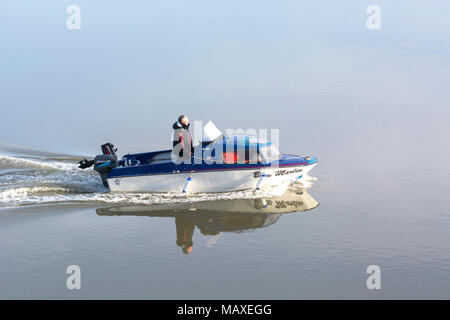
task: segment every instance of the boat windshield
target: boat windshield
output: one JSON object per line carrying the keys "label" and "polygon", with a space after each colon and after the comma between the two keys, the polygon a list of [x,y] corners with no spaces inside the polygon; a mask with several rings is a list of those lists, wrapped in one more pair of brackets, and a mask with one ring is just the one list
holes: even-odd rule
{"label": "boat windshield", "polygon": [[268,144],[264,146],[260,146],[260,153],[263,161],[266,162],[271,162],[275,160],[279,160],[281,154],[278,148],[275,144],[271,143]]}

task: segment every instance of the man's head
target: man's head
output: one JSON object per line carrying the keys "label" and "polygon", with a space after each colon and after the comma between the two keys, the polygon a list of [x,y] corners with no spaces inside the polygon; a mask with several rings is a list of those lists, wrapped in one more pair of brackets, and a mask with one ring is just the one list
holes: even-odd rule
{"label": "man's head", "polygon": [[183,246],[182,250],[184,254],[188,255],[192,252],[193,248],[192,246]]}
{"label": "man's head", "polygon": [[189,125],[189,120],[187,116],[185,115],[181,115],[180,117],[179,115],[178,122],[181,122],[179,123],[183,124],[187,126]]}

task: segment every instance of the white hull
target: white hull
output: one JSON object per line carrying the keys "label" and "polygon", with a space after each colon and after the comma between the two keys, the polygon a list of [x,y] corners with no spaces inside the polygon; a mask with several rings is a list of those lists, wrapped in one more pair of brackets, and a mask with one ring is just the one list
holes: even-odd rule
{"label": "white hull", "polygon": [[[116,192],[183,192],[183,188],[188,193],[223,192],[253,189],[266,189],[273,186],[286,185],[295,180],[300,176],[305,176],[316,164],[304,166],[274,167],[259,170],[251,169],[239,170],[198,172],[135,176],[107,179],[108,184],[111,191]],[[255,176],[255,172],[259,172],[266,177]],[[191,181],[187,183],[188,177],[191,177]]]}

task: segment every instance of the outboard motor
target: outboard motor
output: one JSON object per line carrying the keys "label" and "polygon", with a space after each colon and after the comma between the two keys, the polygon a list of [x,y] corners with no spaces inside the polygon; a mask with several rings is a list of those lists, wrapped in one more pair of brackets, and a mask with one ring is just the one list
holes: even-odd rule
{"label": "outboard motor", "polygon": [[109,143],[101,145],[102,152],[103,154],[95,156],[94,160],[89,160],[85,159],[79,162],[79,168],[84,169],[94,165],[94,170],[98,172],[100,176],[105,187],[109,187],[108,186],[106,178],[109,173],[112,169],[118,165],[118,158],[116,154],[117,148],[115,148],[113,144]]}

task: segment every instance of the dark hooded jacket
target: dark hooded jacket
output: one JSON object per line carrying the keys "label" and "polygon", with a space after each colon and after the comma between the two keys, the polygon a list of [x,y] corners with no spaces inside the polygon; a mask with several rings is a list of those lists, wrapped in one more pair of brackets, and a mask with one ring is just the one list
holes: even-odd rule
{"label": "dark hooded jacket", "polygon": [[189,125],[187,125],[183,124],[178,121],[173,124],[172,128],[174,129],[173,146],[174,147],[181,143],[182,147],[179,154],[180,157],[183,157],[183,151],[184,149],[193,151],[192,140],[189,130]]}

